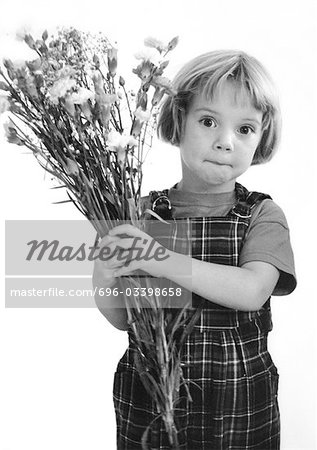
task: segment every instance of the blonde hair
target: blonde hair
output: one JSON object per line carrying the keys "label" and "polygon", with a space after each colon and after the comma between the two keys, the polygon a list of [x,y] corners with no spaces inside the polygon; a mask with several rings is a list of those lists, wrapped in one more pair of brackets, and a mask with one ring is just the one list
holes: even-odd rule
{"label": "blonde hair", "polygon": [[177,95],[167,97],[161,108],[158,123],[158,135],[163,140],[177,146],[179,145],[184,128],[187,113],[194,97],[199,94],[203,94],[211,100],[216,90],[221,87],[228,80],[234,80],[240,93],[248,95],[254,107],[262,112],[262,136],[253,158],[252,165],[265,162],[272,158],[278,146],[281,132],[281,122],[279,102],[271,77],[261,63],[255,58],[243,52],[235,50],[221,50],[203,54],[193,59],[183,66],[174,79],[173,86]]}

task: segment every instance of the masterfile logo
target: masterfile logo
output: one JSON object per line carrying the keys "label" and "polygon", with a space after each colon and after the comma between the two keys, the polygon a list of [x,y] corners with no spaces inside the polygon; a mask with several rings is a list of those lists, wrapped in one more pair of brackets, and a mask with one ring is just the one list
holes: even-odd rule
{"label": "masterfile logo", "polygon": [[[129,285],[128,278],[124,289],[113,288],[113,292],[101,287],[97,293],[92,284],[92,278],[94,263],[97,258],[105,262],[114,257],[123,266],[128,266],[131,259],[148,261],[152,259],[163,261],[168,258],[167,248],[183,253],[187,253],[189,242],[175,240],[175,227],[185,226],[180,221],[176,224],[147,221],[148,239],[138,237],[132,238],[129,251],[116,246],[110,251],[109,247],[101,245],[101,240],[90,222],[86,220],[77,221],[12,221],[6,222],[5,256],[6,268],[6,307],[95,307],[95,296],[116,297],[120,295],[144,297],[159,296],[163,298],[165,303],[170,298],[169,307],[184,307],[184,298],[191,298],[191,292],[183,289],[177,284],[163,278],[156,278],[140,270],[130,275],[136,282]],[[107,223],[109,229],[126,222]],[[119,307],[120,302],[106,303],[110,307]],[[187,277],[191,275],[191,262],[186,270]]]}

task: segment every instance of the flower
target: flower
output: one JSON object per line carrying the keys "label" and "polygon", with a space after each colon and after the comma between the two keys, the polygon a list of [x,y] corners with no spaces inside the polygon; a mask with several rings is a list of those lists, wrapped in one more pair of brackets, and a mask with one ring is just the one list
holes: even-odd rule
{"label": "flower", "polygon": [[62,67],[61,69],[57,71],[57,77],[60,78],[72,77],[73,76],[76,74],[76,71],[71,67],[67,65],[67,66]]}
{"label": "flower", "polygon": [[66,93],[76,86],[76,82],[75,80],[70,78],[71,77],[63,77],[55,82],[52,87],[48,90],[49,95],[52,102],[53,103],[57,105],[58,104],[58,100],[66,95]]}
{"label": "flower", "polygon": [[157,86],[163,88],[168,91],[171,92],[173,89],[171,81],[167,78],[162,76],[154,76],[151,82],[152,85]]}
{"label": "flower", "polygon": [[95,97],[97,102],[101,105],[106,105],[108,106],[118,101],[118,97],[117,94],[107,94],[103,92],[101,93],[96,95]]}
{"label": "flower", "polygon": [[17,134],[17,131],[13,124],[11,120],[8,121],[3,124],[3,126],[5,131],[5,135],[8,142],[13,144],[20,145],[24,145],[24,143],[19,137]]}
{"label": "flower", "polygon": [[151,116],[151,110],[147,109],[148,110],[144,110],[139,106],[134,113],[134,116],[142,122],[149,121]]}
{"label": "flower", "polygon": [[81,109],[85,117],[90,121],[92,121],[92,114],[90,106],[87,101],[86,103],[81,104]]}
{"label": "flower", "polygon": [[139,136],[141,132],[142,128],[143,122],[142,122],[138,119],[137,119],[133,122],[132,133],[133,137],[135,138]]}
{"label": "flower", "polygon": [[138,52],[134,55],[137,60],[140,60],[150,62],[155,65],[159,65],[160,59],[160,54],[156,49],[150,48],[144,48],[144,49]]}
{"label": "flower", "polygon": [[30,35],[32,34],[26,34],[25,33],[24,40],[28,46],[32,49],[35,49],[36,47],[35,42],[32,36]]}
{"label": "flower", "polygon": [[137,142],[132,135],[120,134],[119,132],[112,130],[108,135],[108,137],[107,144],[110,149],[111,150],[117,152],[118,161],[120,165],[123,165],[125,161],[127,148],[128,146],[132,147],[138,144],[137,143]]}
{"label": "flower", "polygon": [[141,80],[145,81],[149,79],[151,77],[154,65],[149,61],[143,60],[141,64],[139,64],[137,68],[133,69],[133,72],[141,78]]}
{"label": "flower", "polygon": [[4,113],[4,112],[9,110],[10,106],[10,104],[8,100],[6,95],[1,95],[0,93],[0,114]]}
{"label": "flower", "polygon": [[108,69],[111,76],[113,77],[116,75],[117,63],[117,54],[118,50],[116,48],[112,47],[110,49],[109,48],[107,53],[108,65]]}
{"label": "flower", "polygon": [[74,104],[71,100],[70,97],[66,97],[68,98],[65,98],[64,105],[65,108],[70,115],[74,117],[76,112]]}
{"label": "flower", "polygon": [[104,92],[104,84],[103,79],[101,73],[94,71],[92,78],[93,81],[96,94],[103,94]]}
{"label": "flower", "polygon": [[27,91],[31,97],[38,97],[38,93],[36,87],[35,81],[35,77],[31,75],[27,74],[24,81],[25,85],[25,87]]}
{"label": "flower", "polygon": [[[108,128],[111,112],[111,105],[116,102],[118,98],[117,94],[107,94],[104,92],[99,92],[101,93],[96,93],[95,97],[98,108],[100,120],[105,127]],[[87,114],[83,111],[85,115]]]}
{"label": "flower", "polygon": [[112,130],[109,132],[108,137],[107,143],[110,149],[115,151],[118,149],[123,149],[127,147],[127,146],[132,147],[136,146],[138,143],[136,139],[131,135],[128,135],[124,133],[122,134],[116,131]]}
{"label": "flower", "polygon": [[14,70],[16,70],[23,69],[26,65],[26,61],[22,59],[14,59],[16,60],[12,61],[12,66]]}
{"label": "flower", "polygon": [[43,41],[46,41],[48,38],[48,31],[46,30],[44,30],[43,34],[42,32],[42,37]]}
{"label": "flower", "polygon": [[157,50],[161,53],[165,51],[167,51],[168,45],[169,44],[166,44],[162,41],[161,41],[151,36],[144,39],[144,45],[151,48],[155,48]]}
{"label": "flower", "polygon": [[109,123],[111,114],[111,111],[110,104],[101,104],[100,111],[100,119],[105,128],[108,128]]}
{"label": "flower", "polygon": [[26,64],[31,71],[34,72],[38,73],[40,71],[42,63],[40,58],[38,58],[34,60],[29,62],[26,62]]}
{"label": "flower", "polygon": [[15,35],[16,39],[16,40],[21,42],[24,41],[26,35],[29,35],[31,31],[31,28],[27,26],[22,26],[21,28],[17,30]]}
{"label": "flower", "polygon": [[6,82],[0,81],[0,90],[7,91],[9,91],[10,90],[9,86]]}
{"label": "flower", "polygon": [[93,58],[93,62],[96,68],[99,69],[100,67],[100,59],[97,54],[94,54]]}
{"label": "flower", "polygon": [[85,103],[89,100],[90,100],[94,99],[95,95],[93,92],[86,88],[80,87],[79,87],[77,91],[78,92],[73,92],[68,96],[69,100],[75,104],[81,105]]}

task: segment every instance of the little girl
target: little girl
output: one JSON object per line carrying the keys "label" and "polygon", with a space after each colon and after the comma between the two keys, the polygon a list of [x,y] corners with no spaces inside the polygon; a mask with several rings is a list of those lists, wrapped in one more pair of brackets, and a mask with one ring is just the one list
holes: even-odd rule
{"label": "little girl", "polygon": [[[174,80],[175,96],[167,98],[161,109],[158,127],[160,138],[180,148],[182,179],[171,188],[160,191],[153,191],[144,199],[145,207],[151,209],[164,219],[179,220],[188,225],[191,244],[186,254],[171,248],[165,248],[168,258],[143,260],[139,258],[132,259],[127,267],[113,258],[106,262],[96,261],[94,273],[94,286],[112,287],[119,277],[140,269],[154,276],[168,279],[193,292],[193,306],[204,303],[200,318],[186,341],[182,365],[192,399],[183,413],[181,448],[187,450],[280,449],[280,425],[277,399],[278,373],[267,349],[267,336],[272,327],[270,305],[270,295],[286,295],[292,292],[296,285],[293,257],[285,215],[268,194],[249,191],[236,181],[250,166],[268,161],[275,152],[280,137],[280,118],[278,101],[270,78],[263,66],[254,58],[242,52],[228,50],[206,53],[192,60],[181,69]],[[119,363],[115,376],[114,399],[117,422],[117,445],[119,450],[140,450],[142,434],[155,415],[151,402],[139,378],[134,365],[132,352],[130,346]],[[153,244],[153,238],[131,225],[118,225],[101,242],[101,246],[107,246],[113,250],[118,247],[129,250],[135,237],[142,237]],[[119,329],[128,329],[126,311],[122,303],[116,308],[109,308],[107,297],[96,298],[98,307],[111,323]],[[151,432],[151,449],[168,449],[162,427]],[[191,277],[184,276],[189,261],[192,268]],[[174,236],[176,241],[184,236]]]}

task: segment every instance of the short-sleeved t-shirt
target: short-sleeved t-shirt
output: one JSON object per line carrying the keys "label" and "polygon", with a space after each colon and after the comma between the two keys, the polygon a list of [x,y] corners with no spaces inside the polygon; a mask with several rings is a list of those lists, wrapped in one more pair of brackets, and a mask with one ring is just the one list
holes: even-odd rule
{"label": "short-sleeved t-shirt", "polygon": [[[265,199],[254,207],[245,239],[240,255],[239,262],[239,266],[243,266],[245,263],[253,261],[262,261],[273,265],[280,271],[280,277],[272,295],[286,295],[292,292],[296,286],[296,280],[293,251],[291,246],[289,228],[284,214],[281,208],[271,199]],[[174,218],[189,217],[218,217],[227,215],[236,202],[235,191],[217,194],[203,193],[193,193],[177,189],[177,184],[169,190],[169,198],[174,209]],[[145,208],[149,201],[149,197],[143,197],[142,200]]]}

